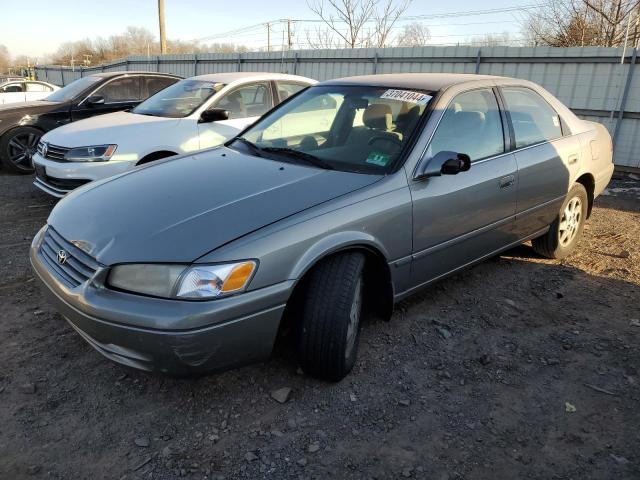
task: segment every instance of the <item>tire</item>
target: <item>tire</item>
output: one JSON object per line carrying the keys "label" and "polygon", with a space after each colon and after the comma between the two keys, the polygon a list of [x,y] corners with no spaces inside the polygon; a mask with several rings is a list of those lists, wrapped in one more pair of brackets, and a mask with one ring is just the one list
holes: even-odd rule
{"label": "tire", "polygon": [[348,252],[334,255],[317,265],[311,273],[306,288],[301,308],[302,316],[300,324],[297,349],[299,361],[304,372],[319,379],[336,382],[344,378],[352,369],[356,361],[360,332],[360,322],[363,310],[364,286],[363,272],[365,263],[365,255],[360,252]]}
{"label": "tire", "polygon": [[558,215],[550,227],[549,231],[544,235],[532,240],[532,245],[535,252],[543,256],[553,259],[562,259],[573,253],[581,237],[588,211],[588,196],[585,188],[582,184],[576,183],[571,188],[562,206]]}
{"label": "tire", "polygon": [[32,156],[36,151],[38,143],[44,132],[32,127],[19,127],[6,132],[0,139],[0,161],[4,169],[13,173],[28,174],[33,172]]}

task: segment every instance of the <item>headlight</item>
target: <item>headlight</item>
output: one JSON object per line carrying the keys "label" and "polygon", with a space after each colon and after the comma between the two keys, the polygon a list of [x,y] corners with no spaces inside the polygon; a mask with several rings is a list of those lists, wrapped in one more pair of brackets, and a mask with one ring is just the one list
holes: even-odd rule
{"label": "headlight", "polygon": [[183,265],[134,264],[116,266],[111,271],[108,278],[108,284],[113,287],[132,292],[167,298],[202,299],[219,297],[242,291],[246,288],[255,271],[257,265],[255,261],[245,261],[235,263],[211,265],[195,265],[191,266]]}
{"label": "headlight", "polygon": [[65,160],[72,162],[95,162],[106,161],[110,159],[116,150],[117,145],[100,145],[96,146],[91,146],[75,148],[72,149],[65,154]]}

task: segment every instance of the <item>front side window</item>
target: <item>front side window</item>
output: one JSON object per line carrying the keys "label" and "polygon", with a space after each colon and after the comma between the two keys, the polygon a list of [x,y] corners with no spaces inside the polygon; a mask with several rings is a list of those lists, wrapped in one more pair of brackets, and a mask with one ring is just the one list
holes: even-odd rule
{"label": "front side window", "polygon": [[26,85],[26,91],[29,92],[48,92],[52,90],[51,87],[48,86],[44,84],[35,82],[28,82]]}
{"label": "front side window", "polygon": [[562,131],[560,118],[556,111],[538,94],[531,89],[519,87],[503,87],[501,90],[509,112],[514,131],[516,143],[516,148],[520,148],[538,143],[552,140],[562,136]]}
{"label": "front side window", "polygon": [[81,78],[54,92],[45,99],[46,101],[55,102],[66,102],[74,99],[84,92],[103,80],[103,78],[98,76],[89,76]]}
{"label": "front side window", "polygon": [[328,85],[309,88],[258,122],[241,137],[229,145],[258,156],[325,168],[363,173],[384,174],[392,170],[417,126],[432,97],[432,92],[368,86],[334,86]]}
{"label": "front side window", "polygon": [[225,84],[212,82],[189,79],[184,79],[160,91],[143,102],[131,111],[136,114],[174,118],[183,118],[189,116],[209,99],[223,88]]}
{"label": "front side window", "polygon": [[491,89],[479,89],[460,94],[454,98],[445,111],[431,141],[428,152],[431,157],[443,151],[467,154],[473,161],[501,154],[505,151],[504,138],[502,122],[496,98]]}
{"label": "front side window", "polygon": [[96,92],[97,95],[101,95],[104,99],[106,104],[115,103],[138,101],[140,100],[141,86],[141,81],[140,77],[122,77],[109,82]]}
{"label": "front side window", "polygon": [[2,88],[2,91],[6,93],[19,93],[24,91],[24,87],[23,84],[19,83],[20,84],[14,84],[8,85]]}
{"label": "front side window", "polygon": [[259,82],[240,87],[228,93],[217,102],[215,107],[224,109],[229,112],[229,119],[245,118],[261,116],[273,107],[271,92],[268,82]]}

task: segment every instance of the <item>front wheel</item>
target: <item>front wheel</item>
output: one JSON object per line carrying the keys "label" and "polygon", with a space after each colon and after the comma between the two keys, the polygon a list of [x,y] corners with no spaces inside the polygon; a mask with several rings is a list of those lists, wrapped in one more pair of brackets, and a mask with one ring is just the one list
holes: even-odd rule
{"label": "front wheel", "polygon": [[352,369],[356,359],[360,333],[360,322],[363,310],[364,288],[364,275],[365,255],[360,252],[344,252],[330,257],[315,267],[311,273],[305,292],[298,341],[298,355],[303,371],[315,377],[330,381],[338,381],[345,377]]}
{"label": "front wheel", "polygon": [[544,235],[533,240],[532,243],[533,249],[539,254],[546,257],[556,259],[561,259],[566,257],[574,251],[581,237],[588,210],[588,198],[586,190],[582,184],[576,183],[571,188],[563,204],[557,217],[551,225],[549,231]]}
{"label": "front wheel", "polygon": [[6,170],[13,173],[27,174],[33,172],[32,156],[36,153],[38,143],[42,135],[41,131],[32,127],[20,127],[9,131],[0,138],[0,161]]}

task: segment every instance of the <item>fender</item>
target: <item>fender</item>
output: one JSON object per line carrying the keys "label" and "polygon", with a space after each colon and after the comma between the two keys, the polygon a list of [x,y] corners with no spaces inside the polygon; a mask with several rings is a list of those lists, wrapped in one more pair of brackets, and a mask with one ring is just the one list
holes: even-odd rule
{"label": "fender", "polygon": [[389,262],[389,257],[388,253],[382,244],[378,242],[376,238],[364,231],[349,231],[349,230],[332,234],[324,237],[314,244],[300,257],[294,265],[289,275],[290,279],[298,280],[303,277],[305,273],[321,259],[333,253],[356,246],[368,249],[383,256],[387,265]]}

